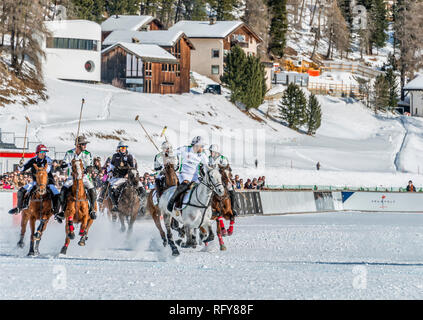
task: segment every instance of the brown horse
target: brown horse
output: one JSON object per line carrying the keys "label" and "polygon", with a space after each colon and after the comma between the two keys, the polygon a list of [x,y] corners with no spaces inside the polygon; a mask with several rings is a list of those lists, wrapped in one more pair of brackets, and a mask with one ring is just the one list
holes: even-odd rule
{"label": "brown horse", "polygon": [[[232,235],[234,222],[235,222],[235,217],[233,213],[229,193],[226,187],[225,188],[225,193],[223,197],[221,197],[214,195],[212,199],[212,213],[213,211],[212,220],[216,220],[218,239],[219,237],[220,250],[226,250],[222,236]],[[231,175],[229,165],[225,166],[220,166],[219,164],[220,173],[222,177],[222,182],[224,186],[227,186],[231,184]],[[223,219],[230,220],[230,227],[228,232],[226,231]]]}
{"label": "brown horse", "polygon": [[[48,179],[47,167],[39,167],[34,163],[34,167],[36,170],[36,180],[37,184],[35,190],[32,194],[28,208],[22,211],[21,224],[21,230],[20,239],[17,245],[22,249],[24,245],[24,238],[28,221],[30,222],[31,234],[31,238],[30,247],[28,255],[33,256],[39,254],[39,245],[42,235],[46,228],[48,221],[53,214],[52,199],[50,194],[47,189]],[[36,232],[35,231],[35,226],[36,220],[41,220]]]}
{"label": "brown horse", "polygon": [[[78,243],[81,246],[85,246],[85,241],[88,239],[87,234],[93,222],[89,214],[89,205],[83,182],[84,172],[84,168],[81,160],[74,159],[72,162],[72,171],[73,183],[67,199],[67,205],[65,213],[65,222],[66,220],[65,228],[66,238],[65,243],[61,250],[60,254],[66,254],[70,241],[75,238],[74,229],[74,223],[81,223],[79,235],[82,237]],[[95,208],[96,212],[97,208]]]}
{"label": "brown horse", "polygon": [[[170,157],[165,153],[164,161],[165,187],[157,194],[157,198],[159,198],[162,192],[172,186],[176,186],[178,183],[178,179],[174,168],[175,162],[175,157]],[[166,246],[167,244],[167,239],[165,233],[162,228],[160,219],[161,217],[161,213],[158,204],[154,206],[153,196],[154,192],[150,192],[147,199],[147,210],[151,215],[163,241],[163,245]]]}

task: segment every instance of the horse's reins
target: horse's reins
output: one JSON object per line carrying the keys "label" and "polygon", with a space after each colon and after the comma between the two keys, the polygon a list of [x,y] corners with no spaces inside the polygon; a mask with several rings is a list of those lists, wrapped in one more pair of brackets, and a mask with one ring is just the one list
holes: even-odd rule
{"label": "horse's reins", "polygon": [[[194,187],[195,191],[195,195],[197,202],[198,202],[202,205],[200,206],[189,203],[191,202],[191,198],[186,205],[187,206],[195,207],[197,208],[204,209],[201,221],[199,225],[200,228],[204,220],[205,214],[207,210],[207,209],[210,205],[212,200],[212,195],[210,195],[207,205],[202,204],[200,200],[198,198],[198,186]],[[205,184],[201,179],[199,184],[203,184],[206,188],[212,191],[212,193],[216,191],[213,190],[215,189],[219,186],[223,186],[222,182],[216,185],[210,180],[210,183],[214,189],[210,188],[211,187],[207,184]]]}

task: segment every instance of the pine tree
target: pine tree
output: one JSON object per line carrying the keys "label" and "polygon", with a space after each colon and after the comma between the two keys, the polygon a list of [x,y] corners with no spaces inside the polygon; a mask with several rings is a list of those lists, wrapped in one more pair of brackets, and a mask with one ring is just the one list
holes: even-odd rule
{"label": "pine tree", "polygon": [[235,18],[233,14],[234,10],[236,10],[240,5],[240,0],[209,0],[208,2],[210,6],[212,12],[215,14],[218,21],[230,20],[234,20]]}
{"label": "pine tree", "polygon": [[385,0],[373,0],[371,6],[369,13],[369,19],[371,20],[370,27],[370,51],[374,43],[374,45],[378,48],[384,47],[388,37],[386,32],[388,28],[387,13],[386,7],[384,1]]}
{"label": "pine tree", "polygon": [[389,89],[389,96],[388,105],[390,110],[393,111],[398,105],[398,83],[393,68],[389,68],[386,73],[385,78],[387,82]]}
{"label": "pine tree", "polygon": [[307,134],[310,135],[314,135],[321,124],[321,107],[315,95],[311,94],[308,101],[306,111],[306,122],[308,129]]}
{"label": "pine tree", "polygon": [[270,28],[270,35],[269,52],[278,58],[282,58],[284,54],[284,50],[286,45],[286,39],[288,27],[287,13],[286,6],[286,0],[269,0],[269,8],[272,16]]}
{"label": "pine tree", "polygon": [[244,94],[245,75],[244,75],[246,68],[247,62],[247,58],[245,52],[236,44],[229,52],[226,57],[226,62],[224,68],[224,72],[221,78],[222,83],[231,90],[231,96],[230,101],[233,103],[241,101]]}
{"label": "pine tree", "polygon": [[385,112],[388,108],[389,104],[389,86],[387,81],[384,75],[383,74],[378,76],[377,75],[373,88],[373,97],[372,102],[374,109],[375,113],[376,113],[381,110]]}
{"label": "pine tree", "polygon": [[253,108],[257,108],[263,103],[265,94],[267,90],[265,80],[265,73],[264,66],[261,64],[260,59],[251,55],[247,59],[246,66],[243,72],[244,73],[243,90],[242,88],[243,94],[241,98],[241,102],[246,106],[247,110]]}
{"label": "pine tree", "polygon": [[287,123],[288,127],[297,131],[301,125],[305,124],[306,120],[306,115],[305,113],[307,104],[307,100],[303,92],[299,86],[293,83],[291,83],[284,92],[279,105],[280,118]]}

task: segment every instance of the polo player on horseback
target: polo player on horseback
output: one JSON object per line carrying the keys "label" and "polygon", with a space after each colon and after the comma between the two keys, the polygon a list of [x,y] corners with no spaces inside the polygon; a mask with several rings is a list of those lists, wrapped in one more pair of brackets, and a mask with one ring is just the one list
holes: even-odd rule
{"label": "polo player on horseback", "polygon": [[[73,184],[73,179],[71,174],[72,162],[73,159],[77,160],[81,160],[84,167],[85,173],[92,169],[93,165],[93,158],[91,153],[85,149],[89,142],[82,136],[78,136],[76,143],[76,147],[66,152],[63,163],[61,167],[63,169],[67,169],[68,178],[64,184],[60,192],[61,212],[55,215],[55,218],[60,224],[64,218],[64,213],[66,209],[67,199],[69,193]],[[83,182],[87,192],[89,204],[89,212],[91,219],[96,219],[96,192],[94,184],[89,175],[84,175]]]}
{"label": "polo player on horseback", "polygon": [[41,144],[36,147],[36,156],[27,161],[24,165],[22,158],[19,164],[18,169],[21,173],[31,168],[31,172],[33,181],[24,186],[20,188],[17,194],[17,201],[18,199],[17,207],[10,210],[8,214],[19,214],[23,208],[28,206],[29,201],[31,194],[31,192],[37,184],[36,179],[36,170],[34,164],[39,167],[47,167],[48,179],[48,186],[50,190],[53,195],[52,200],[54,213],[57,214],[59,210],[59,192],[55,186],[53,177],[52,172],[52,160],[46,154],[48,150],[45,145]]}
{"label": "polo player on horseback", "polygon": [[191,146],[185,146],[181,147],[176,150],[176,155],[178,159],[179,166],[178,173],[179,184],[174,193],[170,199],[167,206],[168,211],[172,212],[176,198],[188,190],[192,182],[198,182],[200,167],[200,165],[207,167],[208,161],[207,156],[204,151],[204,143],[202,137],[196,136],[192,141]]}
{"label": "polo player on horseback", "polygon": [[[208,159],[209,161],[209,165],[215,167],[215,166],[228,167],[229,169],[229,162],[227,158],[223,155],[220,152],[218,145],[214,144],[212,144],[209,148],[210,154]],[[232,183],[228,183],[226,187],[229,193],[230,198],[231,202],[231,207],[234,215],[237,215],[236,209],[236,205],[235,191],[233,187]]]}
{"label": "polo player on horseback", "polygon": [[163,192],[166,185],[165,179],[166,179],[163,169],[165,168],[164,162],[164,158],[167,157],[172,157],[173,155],[173,149],[170,143],[166,141],[162,143],[161,147],[162,151],[155,156],[154,161],[154,169],[156,177],[155,180],[156,197],[159,198]]}
{"label": "polo player on horseback", "polygon": [[[114,174],[110,181],[110,198],[113,206],[111,211],[118,211],[118,201],[122,187],[127,180],[126,178],[128,171],[132,168],[137,169],[137,164],[135,158],[127,152],[128,146],[124,142],[120,141],[117,147],[118,151],[113,156],[111,162],[109,166],[109,171]],[[139,180],[137,190],[140,201],[145,196],[146,192],[141,182]]]}

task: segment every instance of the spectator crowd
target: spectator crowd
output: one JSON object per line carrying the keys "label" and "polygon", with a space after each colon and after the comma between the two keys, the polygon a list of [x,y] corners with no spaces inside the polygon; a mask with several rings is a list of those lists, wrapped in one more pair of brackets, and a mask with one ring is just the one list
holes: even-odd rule
{"label": "spectator crowd", "polygon": [[[32,177],[30,172],[19,172],[17,169],[16,171],[3,174],[0,178],[0,190],[17,190],[29,183],[32,182]],[[237,173],[232,180],[233,185],[236,190],[260,190],[266,187],[265,176],[250,179],[249,177],[245,182]],[[94,159],[94,168],[91,172],[91,177],[97,189],[100,188],[107,179],[106,167],[108,163],[103,166],[101,164],[101,160],[99,157]],[[56,186],[59,190],[63,185],[67,178],[66,169],[62,169],[61,166],[63,162],[62,160],[53,160],[52,165],[52,172]],[[145,172],[140,178],[140,180],[146,190],[151,190],[155,188],[155,175]]]}

